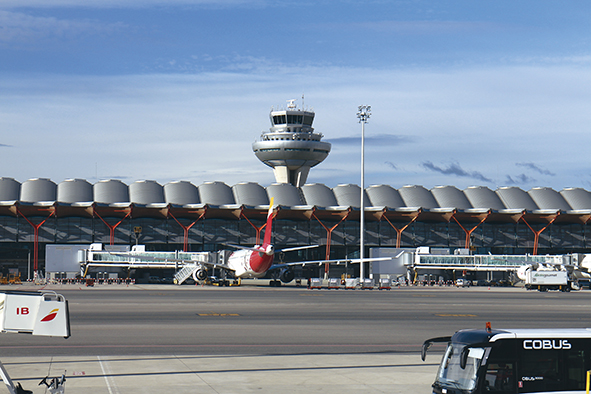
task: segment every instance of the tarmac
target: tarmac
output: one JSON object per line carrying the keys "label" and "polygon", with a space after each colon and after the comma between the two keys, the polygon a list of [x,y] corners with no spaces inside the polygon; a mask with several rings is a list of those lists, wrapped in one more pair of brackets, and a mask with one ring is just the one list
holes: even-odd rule
{"label": "tarmac", "polygon": [[[365,354],[337,354],[234,356],[164,356],[144,357],[116,356],[3,358],[2,362],[15,384],[19,381],[23,388],[38,393],[45,393],[46,387],[37,385],[44,376],[58,377],[65,373],[65,393],[121,394],[148,393],[256,393],[363,393],[430,393],[430,384],[434,381],[439,357],[433,354],[427,362],[421,362],[419,354],[377,353]],[[0,392],[9,392],[5,387]]]}

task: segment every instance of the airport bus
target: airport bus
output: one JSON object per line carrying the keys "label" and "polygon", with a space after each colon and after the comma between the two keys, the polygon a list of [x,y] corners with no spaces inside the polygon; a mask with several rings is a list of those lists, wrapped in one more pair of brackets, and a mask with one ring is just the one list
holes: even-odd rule
{"label": "airport bus", "polygon": [[591,329],[492,329],[488,322],[486,329],[459,330],[451,337],[432,338],[424,342],[420,356],[424,361],[428,350],[434,342],[448,343],[433,386],[433,394],[486,394],[549,393],[574,394],[588,393],[588,376],[587,371],[591,370]]}

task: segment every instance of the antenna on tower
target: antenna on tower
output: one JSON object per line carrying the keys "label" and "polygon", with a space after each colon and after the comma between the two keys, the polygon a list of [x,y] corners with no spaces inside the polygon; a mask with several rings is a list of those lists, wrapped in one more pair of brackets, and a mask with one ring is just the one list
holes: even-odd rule
{"label": "antenna on tower", "polygon": [[306,108],[305,110],[304,97],[304,93],[302,93],[302,110],[304,110],[305,112]]}

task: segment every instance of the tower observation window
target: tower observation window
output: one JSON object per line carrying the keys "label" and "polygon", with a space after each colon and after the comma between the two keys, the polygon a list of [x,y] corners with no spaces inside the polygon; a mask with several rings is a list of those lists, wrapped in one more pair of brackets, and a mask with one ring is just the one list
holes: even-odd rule
{"label": "tower observation window", "polygon": [[274,125],[281,124],[286,124],[286,116],[284,115],[275,115],[277,116],[273,116],[273,121]]}
{"label": "tower observation window", "polygon": [[307,126],[311,126],[313,121],[313,116],[307,116],[307,115],[303,117],[303,124]]}
{"label": "tower observation window", "polygon": [[290,124],[302,124],[303,120],[303,115],[287,115],[287,123]]}

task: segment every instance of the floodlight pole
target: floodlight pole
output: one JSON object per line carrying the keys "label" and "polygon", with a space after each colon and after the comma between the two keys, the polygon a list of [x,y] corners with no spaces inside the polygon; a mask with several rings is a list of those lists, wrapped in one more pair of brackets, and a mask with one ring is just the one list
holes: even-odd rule
{"label": "floodlight pole", "polygon": [[364,279],[364,233],[365,235],[364,216],[365,211],[364,202],[364,149],[365,141],[364,143],[365,126],[371,114],[371,106],[363,105],[358,107],[357,117],[362,125],[361,144],[361,184],[360,213],[360,280],[363,281]]}

